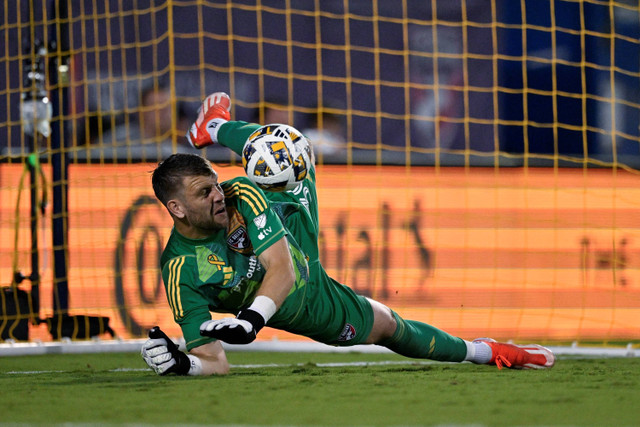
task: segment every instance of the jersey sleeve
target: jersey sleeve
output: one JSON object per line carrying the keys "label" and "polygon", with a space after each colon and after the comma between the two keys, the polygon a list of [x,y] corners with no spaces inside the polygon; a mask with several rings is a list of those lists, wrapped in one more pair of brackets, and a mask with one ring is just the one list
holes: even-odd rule
{"label": "jersey sleeve", "polygon": [[241,155],[245,144],[250,135],[257,129],[261,126],[260,125],[241,121],[230,121],[225,123],[221,126],[217,136],[218,142],[219,143],[235,152],[236,154]]}
{"label": "jersey sleeve", "polygon": [[254,249],[254,253],[258,256],[281,238],[287,234],[282,222],[269,206],[269,202],[264,193],[246,177],[239,177],[223,183],[223,187],[226,200],[233,200],[239,212],[245,220],[248,235]]}
{"label": "jersey sleeve", "polygon": [[285,192],[268,192],[267,195],[270,201],[277,202],[284,202],[295,203],[304,207],[308,212],[313,221],[313,222],[317,235],[319,227],[319,217],[318,200],[316,186],[316,176],[315,167],[311,167],[310,172],[302,183],[293,189]]}
{"label": "jersey sleeve", "polygon": [[199,331],[202,323],[211,319],[208,302],[198,289],[195,274],[197,269],[194,255],[177,256],[165,263],[162,272],[168,302],[176,322],[180,325],[188,350],[216,340],[212,338],[201,336]]}

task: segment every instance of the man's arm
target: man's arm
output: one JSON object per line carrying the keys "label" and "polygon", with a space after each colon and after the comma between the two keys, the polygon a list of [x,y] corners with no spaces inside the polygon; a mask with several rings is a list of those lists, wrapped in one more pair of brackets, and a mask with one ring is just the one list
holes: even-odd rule
{"label": "man's arm", "polygon": [[258,258],[260,262],[264,267],[266,271],[265,275],[258,291],[255,297],[262,295],[270,298],[276,304],[276,310],[279,309],[293,287],[296,277],[286,237],[282,237],[275,243],[265,250]]}
{"label": "man's arm", "polygon": [[201,335],[215,338],[233,344],[247,344],[253,341],[259,331],[268,321],[282,304],[294,285],[296,277],[286,238],[283,236],[258,256],[259,260],[266,270],[263,280],[252,304],[247,308],[241,311],[236,318],[227,318],[204,322],[200,327]]}
{"label": "man's arm", "polygon": [[199,358],[202,364],[202,371],[201,375],[223,375],[229,373],[229,366],[225,352],[220,341],[214,341],[192,349],[189,354]]}

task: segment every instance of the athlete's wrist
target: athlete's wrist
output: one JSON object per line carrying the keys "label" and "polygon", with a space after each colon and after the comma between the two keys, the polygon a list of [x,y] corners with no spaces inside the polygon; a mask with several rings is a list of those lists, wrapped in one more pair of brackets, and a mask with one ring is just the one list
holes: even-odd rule
{"label": "athlete's wrist", "polygon": [[251,309],[245,309],[238,314],[237,319],[247,322],[251,329],[244,327],[247,334],[253,335],[252,341],[255,337],[260,330],[265,326],[265,322],[263,317],[257,312]]}
{"label": "athlete's wrist", "polygon": [[187,375],[192,376],[198,376],[203,374],[203,368],[201,360],[196,356],[192,355],[187,355],[188,358],[190,363],[189,369],[187,373]]}
{"label": "athlete's wrist", "polygon": [[275,313],[277,309],[276,303],[269,297],[264,295],[260,295],[255,298],[253,302],[248,308],[248,309],[256,312],[261,315],[264,320],[265,325],[269,320]]}

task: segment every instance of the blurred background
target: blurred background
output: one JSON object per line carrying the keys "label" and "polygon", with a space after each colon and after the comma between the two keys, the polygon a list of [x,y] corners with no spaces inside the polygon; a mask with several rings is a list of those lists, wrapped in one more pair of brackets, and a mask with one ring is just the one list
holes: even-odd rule
{"label": "blurred background", "polygon": [[[428,1],[339,1],[91,0],[9,1],[0,11],[0,219],[0,279],[3,286],[2,339],[88,338],[112,328],[118,336],[137,337],[156,322],[178,333],[167,313],[157,262],[170,227],[148,184],[155,163],[174,152],[195,152],[183,138],[201,102],[211,91],[230,93],[233,119],[263,123],[286,122],[302,130],[313,143],[318,156],[324,265],[336,278],[409,314],[461,335],[494,333],[494,337],[610,341],[635,338],[640,317],[637,179],[640,160],[640,8],[634,0]],[[201,152],[229,177],[242,173],[235,155],[215,145]]]}

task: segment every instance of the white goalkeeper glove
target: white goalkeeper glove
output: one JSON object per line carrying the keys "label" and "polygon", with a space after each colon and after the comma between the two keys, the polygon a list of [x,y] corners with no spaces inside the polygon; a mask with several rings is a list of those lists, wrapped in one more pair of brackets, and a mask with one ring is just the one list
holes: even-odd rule
{"label": "white goalkeeper glove", "polygon": [[275,302],[268,297],[264,296],[258,296],[254,301],[249,308],[243,310],[238,314],[236,318],[225,318],[218,320],[210,320],[201,324],[199,333],[203,336],[212,337],[230,344],[248,344],[255,340],[258,332],[264,327],[266,323],[277,310]]}
{"label": "white goalkeeper glove", "polygon": [[162,375],[173,373],[180,375],[199,375],[202,371],[202,366],[200,361],[197,357],[186,354],[179,350],[177,345],[157,326],[149,330],[149,338],[143,345],[141,349],[141,354],[144,360],[157,374]]}
{"label": "white goalkeeper glove", "polygon": [[217,140],[217,134],[220,126],[230,120],[230,115],[229,111],[231,104],[229,96],[223,92],[217,92],[208,96],[203,102],[199,109],[197,118],[188,131],[186,137],[191,145],[199,149],[214,144]]}

